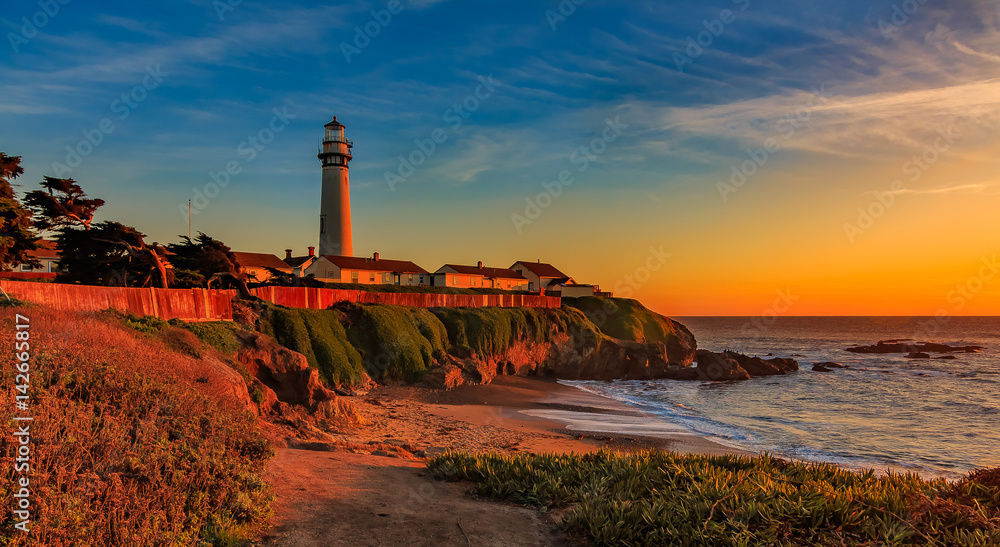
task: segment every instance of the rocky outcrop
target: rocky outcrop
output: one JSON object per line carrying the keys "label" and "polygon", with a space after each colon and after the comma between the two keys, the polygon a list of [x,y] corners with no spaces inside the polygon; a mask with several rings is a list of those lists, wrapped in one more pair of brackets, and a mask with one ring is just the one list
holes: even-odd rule
{"label": "rocky outcrop", "polygon": [[[448,389],[464,384],[487,384],[497,376],[541,376],[572,380],[604,380],[625,379],[629,380],[676,379],[684,375],[683,371],[692,365],[695,348],[669,347],[662,342],[648,343],[626,341],[605,337],[586,343],[581,343],[567,333],[554,334],[552,341],[543,343],[520,341],[497,355],[480,356],[474,353],[467,357],[449,356],[447,362],[432,369],[423,379],[423,384]],[[671,353],[679,359],[671,361]]]}
{"label": "rocky outcrop", "polygon": [[335,394],[320,383],[318,371],[310,367],[305,357],[278,344],[271,338],[261,334],[248,332],[239,334],[244,347],[237,352],[237,360],[246,366],[250,375],[259,382],[258,387],[264,394],[262,408],[266,411],[276,412],[281,403],[302,406],[314,413],[323,401],[336,398]]}
{"label": "rocky outcrop", "polygon": [[732,357],[730,353],[717,353],[705,350],[699,350],[697,353],[697,371],[700,379],[715,381],[745,380],[751,377],[747,370],[742,368],[738,361]]}
{"label": "rocky outcrop", "polygon": [[798,363],[792,359],[786,358],[774,358],[765,360],[758,357],[752,357],[735,352],[727,351],[726,355],[734,360],[752,377],[783,375],[799,370]]}
{"label": "rocky outcrop", "polygon": [[929,359],[930,357],[929,353],[919,352],[911,352],[904,357],[911,359]]}
{"label": "rocky outcrop", "polygon": [[980,351],[982,346],[971,345],[967,346],[952,346],[944,344],[929,342],[916,342],[908,340],[888,340],[880,341],[875,345],[851,347],[845,350],[854,353],[875,354],[898,353],[957,353],[961,352],[972,353]]}

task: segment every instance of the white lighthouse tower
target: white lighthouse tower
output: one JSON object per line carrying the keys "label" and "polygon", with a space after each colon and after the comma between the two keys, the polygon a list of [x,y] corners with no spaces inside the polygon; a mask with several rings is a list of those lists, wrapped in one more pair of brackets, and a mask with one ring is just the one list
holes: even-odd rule
{"label": "white lighthouse tower", "polygon": [[352,160],[352,151],[353,143],[345,138],[345,126],[334,116],[333,120],[325,125],[325,136],[318,156],[322,164],[322,182],[319,255],[352,256],[353,252],[350,204],[349,171],[348,163]]}

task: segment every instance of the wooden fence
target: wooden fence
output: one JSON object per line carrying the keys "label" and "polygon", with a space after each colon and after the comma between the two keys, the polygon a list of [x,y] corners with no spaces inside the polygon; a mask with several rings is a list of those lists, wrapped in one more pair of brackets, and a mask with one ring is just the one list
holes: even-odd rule
{"label": "wooden fence", "polygon": [[[0,286],[11,297],[48,306],[57,309],[83,311],[99,311],[111,308],[137,315],[151,315],[167,320],[176,318],[186,321],[232,320],[232,301],[238,293],[232,290],[129,288],[24,282],[0,279]],[[416,307],[530,307],[557,308],[561,306],[561,297],[514,294],[490,295],[437,294],[425,293],[378,293],[359,290],[344,290],[272,286],[253,289],[252,293],[263,300],[289,307],[325,309],[336,302],[375,303]]]}
{"label": "wooden fence", "polygon": [[425,308],[438,307],[529,307],[556,308],[561,307],[561,298],[548,296],[511,294],[493,295],[438,294],[428,293],[379,293],[360,290],[345,290],[312,288],[267,286],[251,290],[254,295],[273,303],[289,307],[320,309],[326,309],[335,302],[346,301],[357,303],[375,303]]}
{"label": "wooden fence", "polygon": [[100,311],[110,308],[138,315],[151,315],[167,320],[176,318],[186,321],[215,321],[232,319],[232,300],[237,293],[230,290],[130,288],[23,282],[0,280],[0,285],[9,296],[58,309],[82,311]]}

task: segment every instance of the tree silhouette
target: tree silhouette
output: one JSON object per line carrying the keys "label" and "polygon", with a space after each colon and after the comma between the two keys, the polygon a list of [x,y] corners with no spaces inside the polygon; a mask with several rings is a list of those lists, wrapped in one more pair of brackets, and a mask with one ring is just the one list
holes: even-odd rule
{"label": "tree silhouette", "polygon": [[56,240],[61,253],[60,262],[63,271],[56,280],[63,282],[93,285],[126,286],[156,286],[167,288],[171,280],[171,275],[162,258],[167,251],[155,243],[151,245],[144,243],[145,235],[134,228],[114,221],[105,221],[94,224],[88,229],[71,228],[67,227],[59,230]]}
{"label": "tree silhouette", "polygon": [[41,266],[40,261],[27,253],[41,247],[38,234],[32,229],[32,211],[17,200],[11,181],[23,174],[20,156],[10,156],[0,152],[0,269],[7,270],[16,265],[27,264],[35,268]]}
{"label": "tree silhouette", "polygon": [[46,190],[36,190],[28,193],[25,197],[25,204],[35,212],[35,227],[41,230],[49,230],[77,226],[81,226],[84,230],[89,230],[96,210],[104,204],[104,200],[88,198],[83,190],[74,179],[61,179],[45,176],[41,186]]}
{"label": "tree silhouette", "polygon": [[57,277],[57,281],[75,283],[126,286],[130,285],[169,287],[172,277],[165,260],[166,249],[156,243],[146,244],[144,235],[135,228],[111,220],[93,224],[95,213],[105,202],[101,199],[88,197],[75,180],[45,177],[41,185],[44,189],[28,192],[24,201],[35,213],[35,227],[42,230],[54,230],[60,253],[61,274]]}
{"label": "tree silhouette", "polygon": [[193,239],[187,236],[181,236],[182,242],[174,244],[169,244],[165,247],[171,254],[170,261],[175,270],[175,285],[183,287],[205,287],[210,279],[217,274],[227,274],[234,277],[240,277],[240,268],[235,256],[229,247],[222,242],[211,237],[200,231],[197,237]]}

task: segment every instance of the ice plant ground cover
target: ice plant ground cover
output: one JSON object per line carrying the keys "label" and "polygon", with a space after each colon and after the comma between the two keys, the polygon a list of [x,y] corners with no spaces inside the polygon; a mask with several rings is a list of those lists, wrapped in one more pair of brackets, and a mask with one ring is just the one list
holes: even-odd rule
{"label": "ice plant ground cover", "polygon": [[853,472],[830,465],[791,462],[766,455],[752,457],[731,455],[709,456],[652,451],[624,454],[606,452],[584,455],[514,455],[447,453],[428,461],[428,471],[441,480],[474,482],[479,495],[549,509],[565,509],[561,523],[568,533],[584,536],[599,545],[702,545],[725,546],[778,545],[864,545],[991,546],[1000,543],[1000,469],[975,471],[959,481],[925,480],[914,474],[877,475],[874,471]]}

